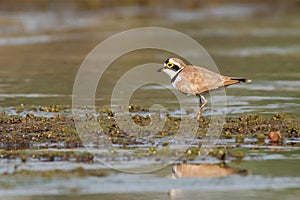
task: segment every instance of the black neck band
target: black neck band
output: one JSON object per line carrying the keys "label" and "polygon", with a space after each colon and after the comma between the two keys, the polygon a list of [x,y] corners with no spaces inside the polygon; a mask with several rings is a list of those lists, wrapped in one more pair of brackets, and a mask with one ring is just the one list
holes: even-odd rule
{"label": "black neck band", "polygon": [[171,80],[171,84],[172,83],[175,81],[179,74],[182,70],[183,68],[179,70]]}

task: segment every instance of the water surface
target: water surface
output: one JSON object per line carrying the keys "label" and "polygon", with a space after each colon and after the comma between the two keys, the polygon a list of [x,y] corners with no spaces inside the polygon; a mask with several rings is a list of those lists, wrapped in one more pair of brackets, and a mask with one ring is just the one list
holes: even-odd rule
{"label": "water surface", "polygon": [[[183,32],[199,42],[209,53],[217,65],[220,72],[226,75],[252,78],[252,83],[232,86],[226,89],[227,109],[210,110],[208,105],[203,115],[222,114],[237,116],[244,114],[253,114],[272,115],[279,112],[287,113],[300,118],[300,80],[300,45],[299,12],[275,12],[273,6],[266,4],[230,4],[230,5],[184,10],[176,8],[153,9],[145,7],[119,7],[112,10],[83,11],[15,12],[1,12],[0,31],[0,112],[25,116],[28,112],[38,116],[52,117],[52,113],[35,110],[16,112],[16,106],[23,104],[35,107],[58,104],[71,106],[73,84],[80,65],[89,52],[99,43],[115,33],[132,28],[150,26],[166,27]],[[299,147],[279,148],[256,146],[243,146],[247,151],[247,156],[241,163],[228,160],[230,166],[249,170],[252,174],[247,176],[233,175],[228,177],[203,179],[193,178],[173,179],[171,165],[158,172],[149,174],[130,174],[111,171],[109,176],[99,177],[72,178],[68,179],[60,178],[47,179],[40,177],[16,177],[9,179],[1,175],[0,182],[1,199],[76,199],[231,199],[250,199],[254,198],[273,199],[298,199],[300,194],[299,153]],[[140,64],[151,62],[162,63],[173,54],[156,50],[141,50],[122,56],[110,66],[99,83],[96,96],[96,105],[109,107],[112,90],[118,79],[127,71]],[[155,85],[147,85],[137,90],[130,103],[148,106],[154,103],[164,105],[171,111],[171,115],[178,115],[183,112],[190,113],[190,108],[194,111],[195,107],[180,109],[176,98],[168,89]],[[37,162],[33,160],[23,164],[20,160],[1,160],[1,172],[13,172],[17,165],[17,170],[26,169],[32,170],[71,169],[79,166],[86,168],[106,168],[100,163],[87,164],[70,162]],[[158,163],[152,160],[143,160],[133,164],[121,165],[132,170]],[[196,97],[187,97],[186,104],[197,101]],[[199,160],[195,163],[217,162],[213,159]],[[217,96],[216,100],[222,101],[223,96]],[[192,63],[196,65],[202,65],[202,63]],[[225,145],[231,142],[225,140]],[[194,51],[188,52],[193,55]]]}

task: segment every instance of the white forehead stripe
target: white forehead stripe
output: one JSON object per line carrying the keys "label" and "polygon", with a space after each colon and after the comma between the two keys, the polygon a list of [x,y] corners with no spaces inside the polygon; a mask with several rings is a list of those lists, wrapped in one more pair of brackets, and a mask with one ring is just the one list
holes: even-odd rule
{"label": "white forehead stripe", "polygon": [[175,60],[171,58],[170,61],[176,65],[180,67],[182,66],[178,63],[179,62],[173,61]]}

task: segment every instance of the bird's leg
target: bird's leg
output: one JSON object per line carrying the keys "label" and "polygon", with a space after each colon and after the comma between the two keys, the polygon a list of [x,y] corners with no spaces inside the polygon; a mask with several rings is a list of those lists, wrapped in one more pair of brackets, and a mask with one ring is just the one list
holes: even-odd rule
{"label": "bird's leg", "polygon": [[199,110],[196,112],[195,117],[196,119],[196,116],[199,121],[201,114],[201,113],[204,106],[206,105],[207,101],[204,96],[200,95],[196,95],[199,97]]}

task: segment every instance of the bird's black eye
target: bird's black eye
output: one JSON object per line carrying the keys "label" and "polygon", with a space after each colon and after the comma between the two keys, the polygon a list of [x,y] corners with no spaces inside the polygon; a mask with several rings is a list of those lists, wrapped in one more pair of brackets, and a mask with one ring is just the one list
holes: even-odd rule
{"label": "bird's black eye", "polygon": [[167,67],[170,68],[171,68],[175,65],[174,64],[169,62],[168,64],[167,62]]}

